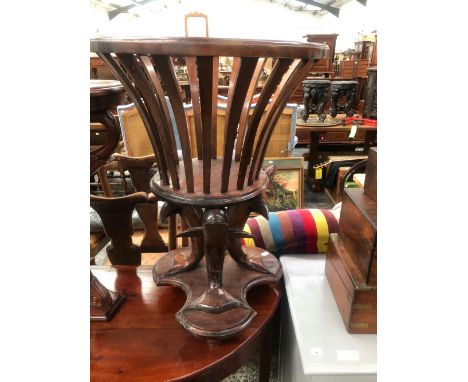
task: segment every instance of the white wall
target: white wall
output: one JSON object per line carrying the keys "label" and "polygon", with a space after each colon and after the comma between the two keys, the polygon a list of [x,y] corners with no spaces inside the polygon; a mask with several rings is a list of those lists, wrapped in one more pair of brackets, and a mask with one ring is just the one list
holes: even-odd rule
{"label": "white wall", "polygon": [[[346,49],[354,46],[354,41],[359,31],[370,32],[366,23],[372,18],[368,9],[354,0],[342,6],[340,19],[328,14],[322,17],[312,15],[310,12],[297,12],[288,9],[278,3],[267,0],[183,0],[179,3],[174,0],[161,0],[151,4],[159,10],[156,12],[146,12],[139,17],[126,14],[121,14],[110,21],[103,19],[103,13],[97,9],[92,10],[93,14],[99,12],[99,16],[94,15],[91,20],[92,24],[91,33],[95,34],[97,29],[102,36],[184,36],[184,15],[189,12],[198,11],[208,15],[210,37],[250,38],[267,39],[294,40],[304,41],[303,36],[310,33],[340,33],[337,43],[339,49]],[[372,3],[376,0],[369,0],[368,3]],[[167,8],[162,8],[167,3]]]}

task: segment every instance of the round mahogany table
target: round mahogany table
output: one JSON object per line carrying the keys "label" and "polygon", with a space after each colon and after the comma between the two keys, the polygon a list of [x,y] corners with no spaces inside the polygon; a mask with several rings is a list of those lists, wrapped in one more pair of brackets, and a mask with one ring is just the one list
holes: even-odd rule
{"label": "round mahogany table", "polygon": [[257,286],[248,292],[247,299],[250,306],[256,311],[257,315],[249,326],[234,337],[218,342],[212,342],[195,337],[185,330],[176,320],[175,314],[183,305],[186,299],[185,293],[176,287],[168,286],[156,286],[152,274],[152,267],[146,266],[93,266],[92,271],[102,284],[109,289],[126,295],[126,299],[111,321],[92,321],[90,330],[91,338],[91,382],[129,381],[134,382],[153,381],[218,381],[233,373],[259,350],[259,381],[269,381],[271,350],[271,321],[280,300],[280,291],[278,286],[270,285]]}
{"label": "round mahogany table", "polygon": [[91,152],[91,174],[94,174],[101,166],[105,164],[110,156],[114,151],[118,144],[120,136],[120,130],[119,125],[112,113],[111,110],[126,103],[126,93],[123,87],[119,81],[111,80],[90,80],[90,123],[100,123],[105,127],[107,134],[107,140],[105,144],[97,149]]}

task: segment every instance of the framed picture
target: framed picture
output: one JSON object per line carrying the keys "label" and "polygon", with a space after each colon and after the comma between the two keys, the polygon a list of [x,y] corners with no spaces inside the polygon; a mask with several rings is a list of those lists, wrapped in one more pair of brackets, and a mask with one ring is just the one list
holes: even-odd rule
{"label": "framed picture", "polygon": [[265,158],[262,168],[266,168],[271,165],[275,165],[277,169],[273,180],[266,192],[267,198],[266,202],[269,212],[303,208],[304,166],[304,161],[303,157],[280,157],[276,158]]}

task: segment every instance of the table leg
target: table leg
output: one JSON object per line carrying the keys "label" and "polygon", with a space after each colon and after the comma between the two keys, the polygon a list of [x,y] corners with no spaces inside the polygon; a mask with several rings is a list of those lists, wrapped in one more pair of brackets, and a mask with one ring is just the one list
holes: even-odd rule
{"label": "table leg", "polygon": [[98,174],[103,193],[105,197],[113,197],[113,193],[109,181],[107,177],[107,174],[103,167],[102,167],[98,169]]}
{"label": "table leg", "polygon": [[273,333],[272,329],[273,325],[273,320],[271,320],[266,327],[264,337],[261,346],[259,354],[258,367],[259,371],[258,382],[268,382],[270,378],[271,361],[272,347],[272,337]]}
{"label": "table leg", "polygon": [[367,154],[370,148],[376,145],[377,139],[377,132],[376,130],[374,131],[366,131],[365,138],[364,153]]}
{"label": "table leg", "polygon": [[309,150],[308,169],[307,174],[309,178],[314,177],[314,172],[313,167],[317,162],[318,158],[319,140],[319,133],[317,132],[311,131],[310,134],[309,146]]}
{"label": "table leg", "polygon": [[168,245],[169,251],[174,250],[176,247],[176,236],[177,232],[176,221],[176,215],[170,215],[168,219]]}

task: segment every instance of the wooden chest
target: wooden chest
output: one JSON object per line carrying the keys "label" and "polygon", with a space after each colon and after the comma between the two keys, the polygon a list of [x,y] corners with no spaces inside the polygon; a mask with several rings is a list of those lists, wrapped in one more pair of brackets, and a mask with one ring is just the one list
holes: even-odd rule
{"label": "wooden chest", "polygon": [[344,189],[342,195],[343,199],[339,224],[340,228],[338,234],[331,234],[329,238],[325,272],[341,315],[347,329],[351,333],[376,333],[377,329],[377,153],[376,148],[371,148],[369,152],[364,189]]}
{"label": "wooden chest", "polygon": [[326,260],[325,273],[344,323],[348,332],[353,333],[377,333],[377,287],[366,283],[360,272],[349,251],[349,247],[353,245],[351,241],[345,237],[334,233],[330,235],[328,246],[328,252]]}
{"label": "wooden chest", "polygon": [[[373,270],[372,265],[374,260],[373,257],[376,253],[377,239],[377,204],[362,191],[364,190],[357,188],[344,189],[342,197],[342,207],[339,225],[341,234],[351,240],[354,245],[349,250],[353,252],[349,254],[355,259],[356,265],[364,279],[367,283],[373,276],[371,274]],[[367,174],[366,176],[366,184],[367,182]]]}

